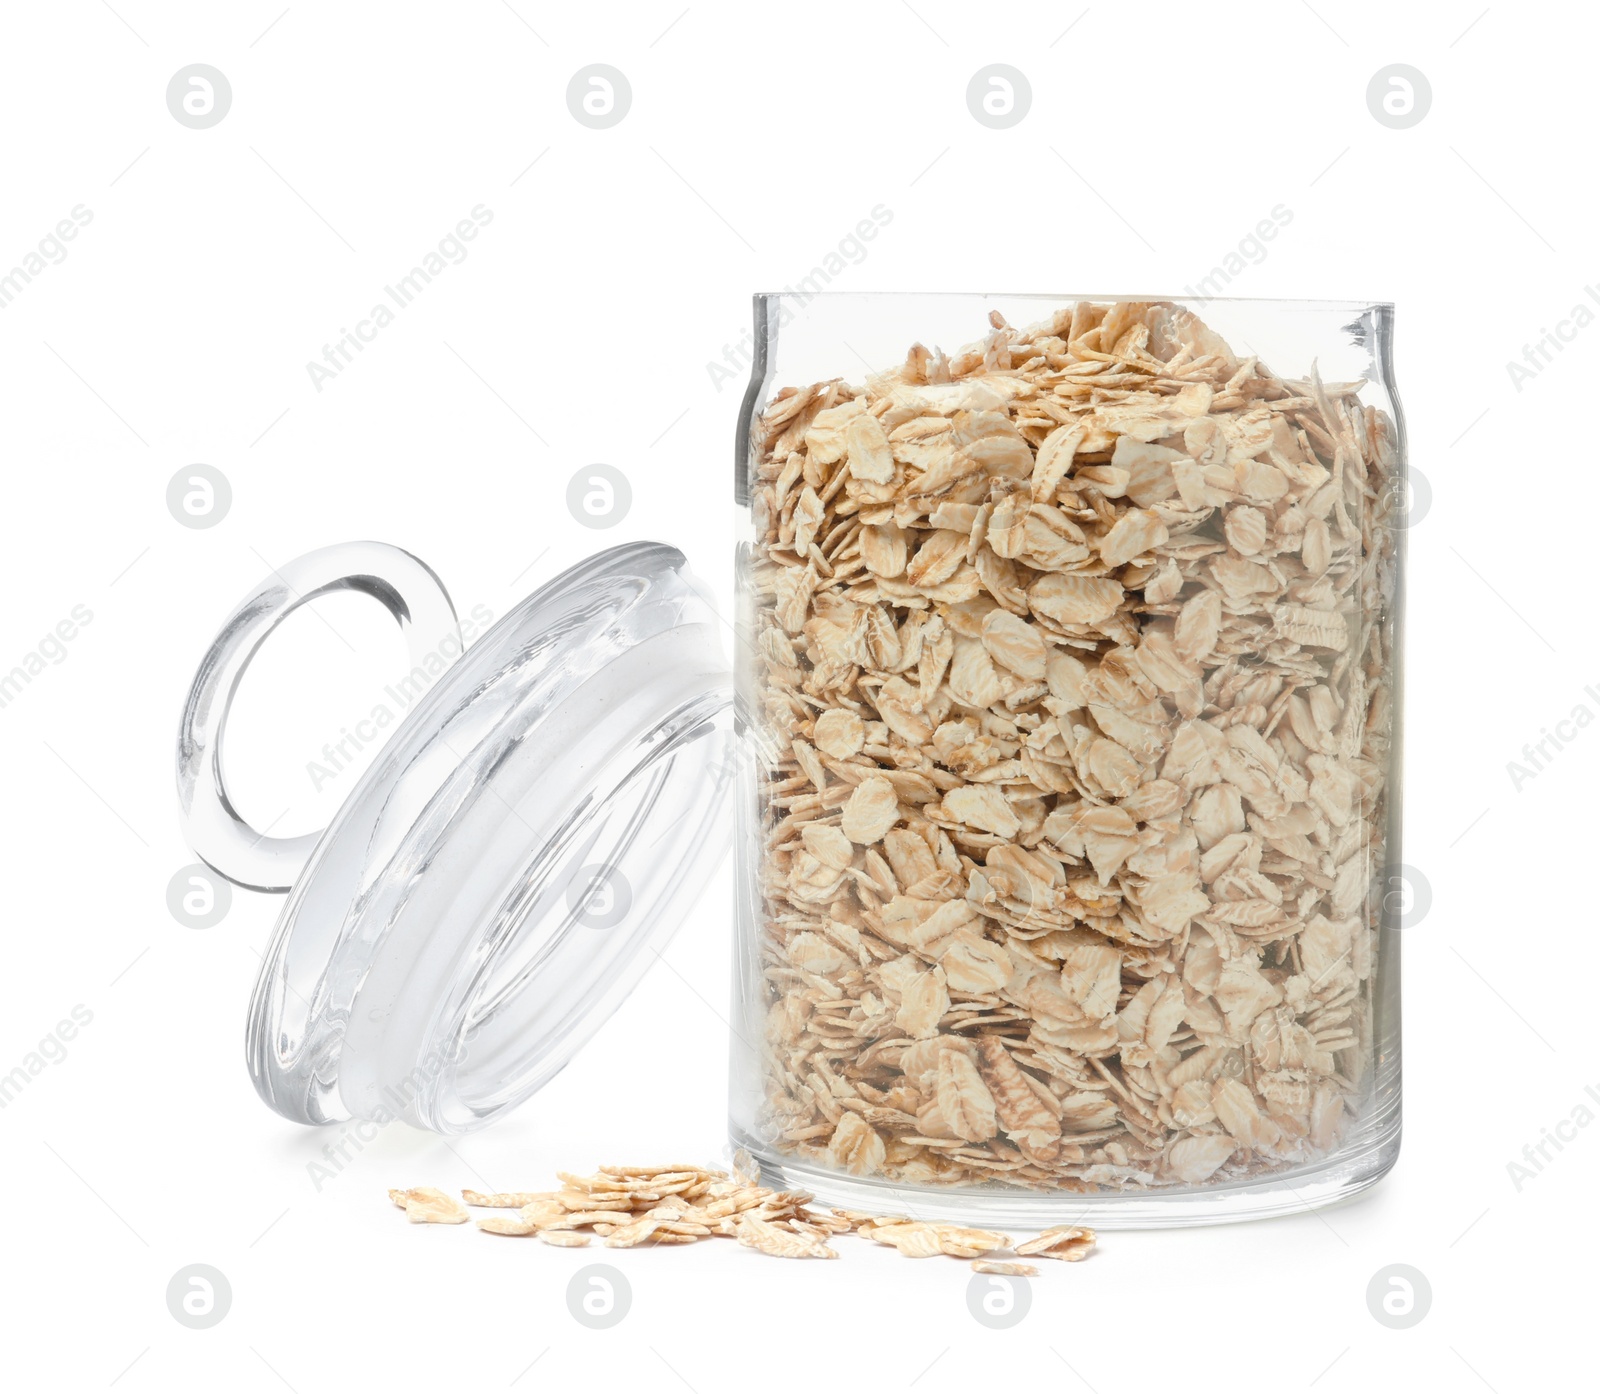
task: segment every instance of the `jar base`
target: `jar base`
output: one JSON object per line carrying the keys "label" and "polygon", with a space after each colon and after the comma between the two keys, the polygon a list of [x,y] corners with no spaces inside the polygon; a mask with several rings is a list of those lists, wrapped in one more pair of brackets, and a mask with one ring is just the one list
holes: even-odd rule
{"label": "jar base", "polygon": [[853,1176],[782,1155],[734,1127],[730,1131],[732,1147],[747,1149],[760,1165],[764,1185],[811,1192],[820,1204],[854,1210],[988,1227],[1034,1230],[1065,1224],[1080,1224],[1098,1230],[1130,1230],[1193,1227],[1259,1220],[1328,1208],[1354,1199],[1377,1184],[1397,1161],[1402,1134],[1397,1116],[1390,1124],[1327,1160],[1245,1180],[1207,1187],[1181,1187],[1090,1194],[1037,1192],[1018,1188],[918,1187]]}

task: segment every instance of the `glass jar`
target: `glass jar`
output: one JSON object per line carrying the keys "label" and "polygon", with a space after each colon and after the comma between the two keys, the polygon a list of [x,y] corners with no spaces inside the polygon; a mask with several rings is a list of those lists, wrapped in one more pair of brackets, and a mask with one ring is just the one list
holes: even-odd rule
{"label": "glass jar", "polygon": [[1398,920],[1388,893],[1399,872],[1399,616],[1405,489],[1403,432],[1391,374],[1392,306],[1348,303],[828,293],[756,297],[755,356],[736,457],[741,615],[737,705],[746,767],[740,805],[732,1136],[783,1182],[852,1208],[1024,1225],[1158,1226],[1260,1217],[1343,1199],[1375,1183],[1395,1161],[1400,1133]]}

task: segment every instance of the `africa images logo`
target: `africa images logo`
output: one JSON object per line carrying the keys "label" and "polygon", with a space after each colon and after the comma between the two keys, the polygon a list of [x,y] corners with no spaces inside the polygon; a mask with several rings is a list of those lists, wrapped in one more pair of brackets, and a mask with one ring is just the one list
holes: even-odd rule
{"label": "africa images logo", "polygon": [[431,249],[403,276],[382,289],[389,303],[380,301],[351,329],[342,327],[338,339],[323,347],[322,361],[308,360],[305,366],[314,389],[319,393],[354,361],[355,357],[396,321],[399,312],[408,309],[429,285],[451,265],[458,265],[468,258],[468,245],[493,221],[494,211],[480,203]]}

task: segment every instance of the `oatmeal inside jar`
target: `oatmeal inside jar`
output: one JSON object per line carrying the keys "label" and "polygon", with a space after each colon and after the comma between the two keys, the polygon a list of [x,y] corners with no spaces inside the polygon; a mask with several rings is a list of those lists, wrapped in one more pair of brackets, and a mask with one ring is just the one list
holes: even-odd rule
{"label": "oatmeal inside jar", "polygon": [[1388,518],[1400,466],[1396,423],[1357,397],[1363,383],[1281,377],[1174,303],[1080,302],[1025,330],[992,313],[987,337],[952,356],[916,344],[893,371],[782,388],[762,409],[752,437],[753,744],[758,765],[760,1143],[775,1155],[885,1181],[1086,1190],[1215,1185],[1314,1162],[1336,1148],[1358,1112],[1374,1051],[1375,969],[1390,763],[1396,533]]}

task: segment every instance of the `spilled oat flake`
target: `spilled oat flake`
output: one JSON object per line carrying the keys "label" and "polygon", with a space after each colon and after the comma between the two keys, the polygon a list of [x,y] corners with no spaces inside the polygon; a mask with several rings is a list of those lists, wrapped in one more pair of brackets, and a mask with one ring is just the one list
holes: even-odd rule
{"label": "spilled oat flake", "polygon": [[[774,1190],[761,1184],[759,1170],[749,1153],[740,1148],[731,1171],[685,1165],[662,1167],[604,1167],[590,1176],[559,1172],[562,1189],[538,1192],[491,1193],[463,1190],[465,1201],[475,1208],[515,1212],[478,1217],[475,1224],[484,1234],[535,1239],[556,1247],[584,1247],[597,1237],[606,1248],[658,1247],[723,1237],[772,1257],[838,1259],[830,1240],[853,1233],[915,1258],[946,1256],[972,1261],[979,1272],[1033,1277],[1039,1270],[1015,1260],[1027,1256],[1082,1258],[1094,1244],[1093,1230],[1061,1227],[1016,1247],[1006,1234],[966,1226],[841,1209],[811,1210],[812,1194]],[[388,1193],[414,1222],[461,1223],[470,1217],[466,1208],[442,1191],[425,1187]]]}
{"label": "spilled oat flake", "polygon": [[388,1194],[391,1200],[405,1211],[408,1220],[417,1223],[461,1224],[471,1218],[465,1207],[446,1193],[430,1186],[402,1190],[390,1190]]}
{"label": "spilled oat flake", "polygon": [[[991,315],[988,337],[952,356],[917,345],[894,370],[779,390],[753,430],[755,721],[761,778],[763,906],[757,1008],[764,1021],[764,1099],[757,1125],[776,1152],[847,1173],[914,1185],[994,1185],[1087,1192],[1232,1182],[1316,1160],[1336,1148],[1354,1116],[1372,1054],[1375,950],[1390,754],[1395,530],[1384,525],[1399,461],[1394,421],[1357,398],[1363,384],[1280,377],[1173,303],[1079,303],[1026,330]],[[874,1235],[914,1255],[963,1247],[910,1222]],[[1072,1259],[1077,1242],[1063,1235],[1027,1253]]]}

